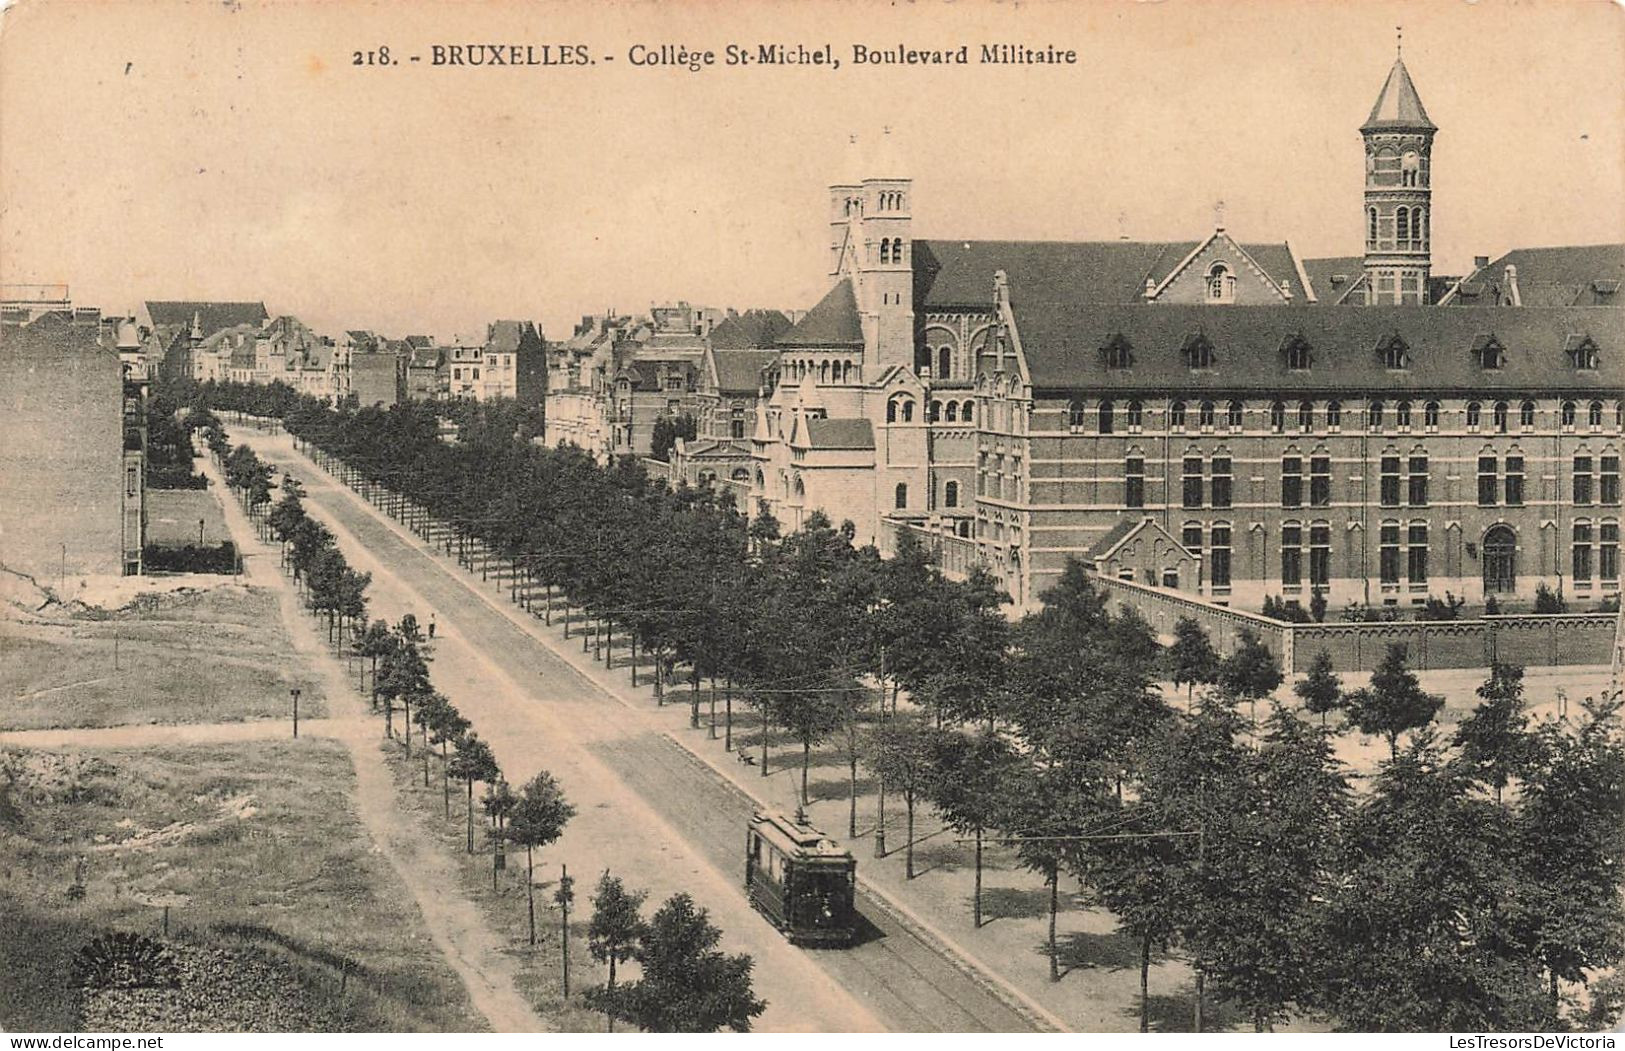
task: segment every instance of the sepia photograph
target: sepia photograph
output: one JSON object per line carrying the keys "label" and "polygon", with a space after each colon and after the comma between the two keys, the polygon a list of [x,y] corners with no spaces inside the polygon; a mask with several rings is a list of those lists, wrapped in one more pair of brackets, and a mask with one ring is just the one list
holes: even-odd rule
{"label": "sepia photograph", "polygon": [[1625,653],[1620,543],[1625,367],[1625,6],[1609,0],[783,0],[11,0],[0,7],[0,1027],[9,1048],[192,1048],[253,1033],[341,1048],[408,1034],[547,1034],[1084,1033],[1120,1045],[1214,1033],[1324,1048],[1346,1033],[1435,1034],[1449,1048],[1612,1049],[1625,1017]]}

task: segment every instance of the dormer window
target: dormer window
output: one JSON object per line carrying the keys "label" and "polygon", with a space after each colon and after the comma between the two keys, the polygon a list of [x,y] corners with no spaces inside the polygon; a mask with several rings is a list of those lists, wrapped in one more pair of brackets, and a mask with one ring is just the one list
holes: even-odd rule
{"label": "dormer window", "polygon": [[1235,279],[1227,265],[1223,263],[1216,263],[1207,271],[1206,284],[1206,298],[1208,303],[1230,303],[1234,301],[1235,287]]}
{"label": "dormer window", "polygon": [[1202,333],[1196,333],[1186,339],[1182,347],[1182,354],[1187,368],[1194,370],[1212,369],[1215,365],[1214,347]]}
{"label": "dormer window", "polygon": [[1132,346],[1123,334],[1119,333],[1113,335],[1103,348],[1107,369],[1130,369],[1133,364]]}
{"label": "dormer window", "polygon": [[1306,340],[1299,334],[1294,334],[1286,339],[1283,344],[1282,349],[1287,369],[1294,371],[1306,371],[1310,369],[1312,360],[1312,349]]}
{"label": "dormer window", "polygon": [[1493,333],[1478,337],[1473,346],[1473,351],[1480,369],[1488,371],[1497,371],[1503,369],[1506,363],[1506,349]]}
{"label": "dormer window", "polygon": [[1407,369],[1409,365],[1408,345],[1395,333],[1378,345],[1378,354],[1385,369],[1395,371]]}
{"label": "dormer window", "polygon": [[1593,371],[1598,370],[1600,354],[1597,346],[1588,334],[1575,334],[1569,336],[1566,345],[1566,350],[1570,358],[1572,367],[1578,370]]}

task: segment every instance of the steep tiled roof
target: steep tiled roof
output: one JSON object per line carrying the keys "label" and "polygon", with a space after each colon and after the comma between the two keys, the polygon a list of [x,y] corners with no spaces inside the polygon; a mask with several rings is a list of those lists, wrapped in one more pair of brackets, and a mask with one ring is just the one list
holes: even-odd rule
{"label": "steep tiled roof", "polygon": [[[1016,323],[1034,387],[1046,389],[1226,391],[1491,390],[1530,391],[1545,389],[1607,390],[1619,386],[1619,362],[1625,359],[1625,311],[1607,308],[1499,308],[1365,307],[1334,310],[1302,307],[1105,306],[1054,302],[1015,308]],[[1570,335],[1587,334],[1599,347],[1604,367],[1590,371],[1573,369],[1565,349]],[[1471,349],[1476,338],[1490,332],[1508,349],[1504,369],[1482,371]],[[1186,367],[1179,349],[1199,333],[1213,346],[1215,367],[1194,372]],[[1395,334],[1407,345],[1410,366],[1401,372],[1384,369],[1377,347]],[[1311,369],[1291,372],[1284,366],[1283,343],[1300,335],[1311,347]],[[1101,348],[1119,334],[1128,341],[1134,361],[1132,368],[1107,370]]]}
{"label": "steep tiled roof", "polygon": [[684,393],[692,389],[697,370],[693,362],[681,359],[661,359],[640,358],[633,360],[628,360],[617,375],[623,375],[631,380],[633,389],[640,392],[657,392],[663,390],[661,379],[674,373],[682,377]]}
{"label": "steep tiled roof", "polygon": [[[1302,259],[1301,263],[1317,297],[1317,306],[1342,305],[1349,291],[1359,285],[1364,271],[1364,257],[1329,257],[1316,259]],[[1333,280],[1339,276],[1345,279],[1340,283]]]}
{"label": "steep tiled roof", "polygon": [[764,348],[773,346],[779,338],[792,328],[792,324],[784,314],[776,310],[750,310],[743,314],[730,316],[714,327],[710,334],[710,342],[714,348],[731,350]]}
{"label": "steep tiled roof", "polygon": [[[842,279],[798,323],[779,339],[779,344],[785,346],[862,346],[865,341],[850,279]],[[991,284],[991,271],[988,280]]]}
{"label": "steep tiled roof", "polygon": [[718,349],[713,351],[719,390],[724,393],[756,393],[761,385],[761,374],[763,369],[773,364],[779,358],[776,350],[728,350]]}
{"label": "steep tiled roof", "polygon": [[524,338],[536,334],[533,322],[511,320],[498,320],[490,324],[484,350],[494,352],[517,353]]}
{"label": "steep tiled roof", "polygon": [[808,446],[814,449],[837,450],[867,450],[875,448],[873,430],[870,421],[865,418],[830,418],[806,417],[805,422]]}
{"label": "steep tiled roof", "polygon": [[[1156,242],[1112,241],[1100,242],[926,241],[914,241],[915,304],[918,309],[991,305],[995,271],[1003,270],[1009,280],[1012,302],[1065,299],[1102,304],[1141,302],[1147,278],[1160,284],[1201,242]],[[1298,284],[1297,268],[1286,243],[1240,245],[1278,286],[1283,280]]]}
{"label": "steep tiled roof", "polygon": [[1509,290],[1505,272],[1508,265],[1515,265],[1520,305],[1527,307],[1550,306],[1625,305],[1621,284],[1625,279],[1625,244],[1599,244],[1512,250],[1467,277],[1443,303],[1454,306],[1498,305]]}
{"label": "steep tiled roof", "polygon": [[1144,522],[1144,517],[1123,517],[1118,519],[1108,532],[1098,539],[1086,553],[1086,559],[1091,561],[1108,555],[1132,532]]}
{"label": "steep tiled roof", "polygon": [[1402,60],[1396,58],[1367,120],[1360,130],[1436,130],[1436,126],[1429,119],[1418,93]]}
{"label": "steep tiled roof", "polygon": [[145,306],[155,328],[189,328],[195,316],[200,320],[202,333],[206,336],[221,329],[233,327],[242,324],[263,324],[269,317],[263,302],[148,301]]}

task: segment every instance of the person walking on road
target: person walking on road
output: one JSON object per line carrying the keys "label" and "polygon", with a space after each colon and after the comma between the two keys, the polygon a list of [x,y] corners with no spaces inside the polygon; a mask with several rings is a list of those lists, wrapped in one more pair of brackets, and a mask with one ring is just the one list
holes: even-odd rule
{"label": "person walking on road", "polygon": [[435,638],[436,630],[436,623],[434,611],[431,611],[428,627],[428,637],[431,641]]}

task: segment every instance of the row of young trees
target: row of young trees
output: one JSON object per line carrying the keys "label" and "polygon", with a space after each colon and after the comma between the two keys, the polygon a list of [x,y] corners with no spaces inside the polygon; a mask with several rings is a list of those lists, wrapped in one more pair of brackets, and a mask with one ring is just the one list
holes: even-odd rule
{"label": "row of young trees", "polygon": [[[1346,711],[1350,726],[1387,737],[1391,755],[1363,785],[1335,760],[1335,732],[1269,700],[1263,725],[1236,710],[1271,696],[1282,670],[1255,638],[1223,660],[1185,624],[1167,652],[1132,610],[1111,611],[1080,565],[1070,565],[1037,610],[1012,623],[989,576],[949,582],[905,533],[888,560],[815,513],[787,537],[765,513],[747,520],[724,494],[652,485],[633,464],[602,467],[576,449],[547,450],[518,440],[511,409],[482,406],[463,422],[457,444],[442,442],[433,412],[421,406],[353,412],[294,402],[285,412],[287,428],[336,471],[389,498],[428,535],[493,551],[517,599],[546,617],[578,610],[612,643],[617,626],[653,665],[657,694],[684,666],[696,725],[702,680],[730,702],[736,693],[800,746],[804,787],[810,749],[833,736],[848,757],[853,785],[848,834],[856,835],[857,766],[877,774],[880,808],[900,794],[912,826],[916,803],[927,800],[976,850],[996,841],[1050,884],[1051,975],[1059,977],[1053,908],[1062,875],[1075,877],[1112,910],[1139,948],[1143,989],[1158,952],[1181,951],[1197,971],[1196,1025],[1214,996],[1262,1028],[1307,1011],[1350,1029],[1548,1028],[1569,1023],[1559,983],[1583,983],[1622,956],[1620,795],[1625,772],[1617,703],[1590,703],[1578,723],[1546,721],[1516,731],[1518,763],[1485,760],[1489,728],[1510,721],[1488,696],[1458,737],[1447,740],[1428,727],[1440,703],[1422,692],[1396,650],[1365,689],[1327,693],[1328,663],[1299,688],[1310,712]],[[1184,711],[1166,702],[1155,681],[1161,666],[1190,689]],[[1519,676],[1497,668],[1498,698]]]}

